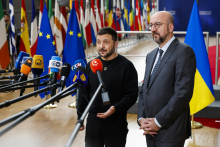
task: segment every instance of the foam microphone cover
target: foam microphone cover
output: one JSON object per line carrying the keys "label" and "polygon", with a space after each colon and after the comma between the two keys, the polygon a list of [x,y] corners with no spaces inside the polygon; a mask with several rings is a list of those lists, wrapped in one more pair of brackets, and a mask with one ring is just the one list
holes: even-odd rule
{"label": "foam microphone cover", "polygon": [[44,65],[43,56],[41,55],[34,55],[31,67],[31,69],[34,75],[41,75],[43,71],[44,67]]}
{"label": "foam microphone cover", "polygon": [[21,51],[18,56],[16,60],[15,67],[15,69],[20,69],[21,68],[21,64],[23,57],[30,57],[30,55],[28,53]]}
{"label": "foam microphone cover", "polygon": [[75,75],[73,79],[73,82],[77,82],[82,84],[83,86],[87,85],[88,81],[88,76],[87,76],[85,68],[82,66],[80,66],[76,69],[75,74]]}
{"label": "foam microphone cover", "polygon": [[68,63],[64,63],[61,70],[61,76],[63,76],[68,77],[70,73],[71,67],[72,66]]}
{"label": "foam microphone cover", "polygon": [[73,67],[72,71],[73,69],[73,73],[75,73],[76,69],[80,66],[86,67],[86,63],[85,59],[77,59],[79,60],[75,60],[73,63],[72,69]]}
{"label": "foam microphone cover", "polygon": [[31,69],[32,62],[32,58],[30,58],[26,60],[25,61],[22,65],[20,71],[22,73],[26,75],[28,75],[30,73]]}
{"label": "foam microphone cover", "polygon": [[102,72],[103,68],[103,66],[101,60],[97,59],[93,59],[90,63],[90,67],[92,71],[96,74],[98,70],[99,71]]}
{"label": "foam microphone cover", "polygon": [[50,72],[54,73],[52,72],[58,73],[59,72],[59,68],[60,70],[62,66],[61,57],[57,56],[52,56],[51,61],[50,59],[49,64]]}

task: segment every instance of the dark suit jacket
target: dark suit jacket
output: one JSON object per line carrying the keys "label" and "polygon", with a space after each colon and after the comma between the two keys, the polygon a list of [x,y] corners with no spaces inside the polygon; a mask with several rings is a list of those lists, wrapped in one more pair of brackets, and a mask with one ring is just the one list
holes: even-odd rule
{"label": "dark suit jacket", "polygon": [[164,142],[176,142],[183,141],[191,135],[190,112],[189,107],[189,103],[191,99],[193,93],[194,81],[194,77],[196,69],[196,61],[194,53],[191,47],[181,42],[176,38],[170,45],[164,55],[157,70],[150,86],[146,87],[152,70],[153,64],[157,54],[158,48],[155,49],[147,55],[146,60],[146,68],[144,82],[141,89],[140,94],[138,108],[138,118],[152,118],[156,117],[157,121],[161,124],[162,127],[159,131],[157,135],[155,135],[155,139]]}

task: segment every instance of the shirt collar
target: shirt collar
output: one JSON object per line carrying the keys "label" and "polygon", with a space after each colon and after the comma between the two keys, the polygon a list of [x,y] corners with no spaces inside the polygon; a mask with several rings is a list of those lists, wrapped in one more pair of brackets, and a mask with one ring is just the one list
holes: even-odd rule
{"label": "shirt collar", "polygon": [[161,48],[159,49],[162,49],[164,52],[164,54],[172,42],[175,38],[174,36]]}

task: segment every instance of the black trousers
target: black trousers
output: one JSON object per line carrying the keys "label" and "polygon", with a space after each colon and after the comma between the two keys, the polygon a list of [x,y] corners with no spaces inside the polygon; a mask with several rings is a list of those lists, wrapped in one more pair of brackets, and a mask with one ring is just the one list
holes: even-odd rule
{"label": "black trousers", "polygon": [[106,119],[102,119],[98,118],[94,115],[89,114],[88,118],[87,119],[86,130],[85,143],[85,147],[104,147],[105,144],[105,147],[125,147],[127,134],[128,132],[127,125],[127,121],[125,120],[111,119],[113,120]]}
{"label": "black trousers", "polygon": [[184,147],[185,140],[180,142],[162,142],[158,140],[154,137],[153,137],[150,135],[146,135],[146,137],[147,147]]}

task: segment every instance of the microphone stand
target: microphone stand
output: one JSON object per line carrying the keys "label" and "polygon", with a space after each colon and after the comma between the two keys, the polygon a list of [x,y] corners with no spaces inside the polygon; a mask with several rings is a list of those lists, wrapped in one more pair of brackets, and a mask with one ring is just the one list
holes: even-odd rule
{"label": "microphone stand", "polygon": [[11,85],[5,86],[0,88],[0,92],[2,90],[8,89],[6,88],[9,88],[20,85],[31,82],[41,79],[48,78],[51,76],[48,74],[46,75],[45,75],[41,77],[30,80],[21,82],[15,83]]}
{"label": "microphone stand", "polygon": [[17,98],[3,102],[4,103],[0,103],[0,109],[4,107],[6,107],[16,102],[23,100],[27,98],[35,95],[36,94],[42,93],[42,92],[50,90],[55,88],[60,85],[60,83],[56,83],[52,85],[49,85],[49,86],[38,90],[31,93],[27,94],[23,96],[21,96]]}
{"label": "microphone stand", "polygon": [[37,112],[39,110],[45,106],[58,100],[59,98],[60,100],[60,96],[67,92],[69,90],[73,88],[78,84],[76,83],[75,83],[71,85],[64,90],[57,94],[52,97],[46,101],[41,104],[38,105],[31,108],[25,113],[18,118],[13,122],[11,123],[3,129],[0,132],[0,136],[1,136],[14,127],[23,121],[30,116],[31,116]]}
{"label": "microphone stand", "polygon": [[82,125],[85,118],[88,112],[96,98],[101,89],[103,85],[100,83],[99,86],[94,94],[86,108],[83,113],[79,120],[78,120],[76,125],[66,145],[64,146],[66,147],[70,147],[75,138],[78,133],[79,130]]}
{"label": "microphone stand", "polygon": [[48,84],[48,81],[45,81],[45,82],[37,84],[36,86],[36,84],[30,85],[26,85],[17,87],[13,87],[8,90],[0,90],[0,92],[8,91],[12,91],[25,88],[31,88],[37,86],[44,86]]}
{"label": "microphone stand", "polygon": [[[1,121],[0,122],[0,127],[12,121],[21,116],[31,110],[30,109],[30,108],[27,109],[22,111],[16,114],[5,119]],[[74,90],[71,90],[61,95],[60,98],[61,99],[65,97],[74,93],[76,93],[76,89],[72,89]]]}

